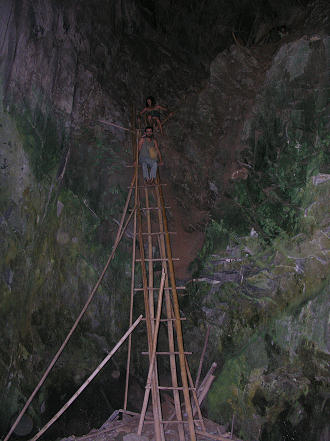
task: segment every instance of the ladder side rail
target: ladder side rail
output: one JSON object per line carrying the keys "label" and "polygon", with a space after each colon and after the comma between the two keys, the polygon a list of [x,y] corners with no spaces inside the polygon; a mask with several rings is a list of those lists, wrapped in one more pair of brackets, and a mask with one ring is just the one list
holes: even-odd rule
{"label": "ladder side rail", "polygon": [[[154,307],[153,284],[153,257],[152,253],[151,220],[150,212],[149,209],[146,213],[147,223],[147,229],[148,237],[147,235],[148,251],[148,286],[149,304],[150,314],[152,333],[154,333]],[[145,188],[145,199],[146,207],[149,208],[149,193],[147,188]]]}
{"label": "ladder side rail", "polygon": [[[163,194],[162,187],[157,185],[156,189],[159,193],[160,201],[162,209],[162,213],[165,235],[165,240],[168,262],[170,281],[172,288],[172,294],[174,310],[174,315],[176,319],[175,323],[179,353],[180,368],[182,381],[184,399],[187,415],[189,432],[190,436],[190,441],[196,441],[196,436],[193,419],[188,383],[185,360],[183,340],[179,306],[175,280],[174,267],[172,259],[172,253],[168,231],[168,227]],[[157,184],[160,180],[159,171],[157,177]]]}
{"label": "ladder side rail", "polygon": [[[148,291],[149,305],[151,325],[151,330],[154,339],[155,327],[154,296],[153,291],[154,278],[153,269],[152,242],[151,219],[150,209],[146,213],[148,240],[147,238],[148,248]],[[153,369],[154,375],[154,381],[156,385],[158,392],[158,370],[157,361],[155,360]],[[162,421],[161,406],[160,396],[159,392],[156,394],[157,406],[159,413],[159,421]],[[145,199],[145,203],[146,207],[149,207],[149,191],[146,186],[144,193]],[[162,441],[165,441],[165,437],[162,425],[161,427],[161,435]]]}
{"label": "ladder side rail", "polygon": [[[147,334],[149,357],[149,363],[151,359],[152,339],[152,330],[151,325],[149,305],[148,286],[146,266],[145,260],[144,247],[142,235],[142,219],[140,205],[140,199],[138,191],[137,194],[137,208],[138,230],[138,238],[141,261],[141,269],[144,292],[145,317],[146,319]],[[159,415],[161,411],[158,406],[157,394],[159,394],[158,392],[156,380],[156,375],[153,375],[152,380],[152,398],[154,418],[154,422],[156,441],[162,441],[161,432],[161,426],[159,422]]]}
{"label": "ladder side rail", "polygon": [[[134,179],[135,183],[134,204],[133,236],[132,241],[132,255],[131,278],[130,308],[129,322],[131,326],[133,319],[134,294],[135,282],[135,270],[136,248],[136,236],[137,218],[137,214],[136,209],[138,200],[137,196],[138,176],[138,163],[137,159],[138,155],[138,145],[137,141],[136,132],[132,133],[132,148],[133,158],[135,158],[135,170]],[[124,410],[127,410],[128,392],[130,370],[131,352],[132,340],[132,336],[130,333],[128,341],[128,353],[126,367],[125,391],[124,398]],[[133,105],[132,110],[132,122],[134,120],[133,125],[135,125],[135,109]]]}
{"label": "ladder side rail", "polygon": [[[167,328],[169,343],[169,351],[174,353],[170,355],[170,367],[172,383],[172,387],[178,387],[178,383],[176,367],[176,358],[174,354],[175,350],[173,322],[169,320]],[[173,390],[173,394],[175,409],[175,413],[178,421],[182,421],[182,414],[181,409],[180,396],[178,390]],[[170,319],[171,317],[171,303],[169,291],[169,286],[168,275],[166,275],[165,284],[165,294],[166,310],[167,318]],[[163,234],[162,236],[158,236],[159,247],[160,253],[162,258],[165,258],[166,254],[165,242]],[[178,425],[179,441],[185,441],[184,429],[182,425]],[[158,217],[160,229],[163,231],[163,221],[162,217],[161,210],[158,210]],[[156,190],[156,197],[159,208],[161,208],[159,194]],[[168,266],[166,261],[162,261],[163,268]],[[166,428],[164,425],[164,430]]]}
{"label": "ladder side rail", "polygon": [[[163,296],[164,286],[166,274],[164,270],[162,272],[162,276],[157,305],[156,322],[153,336],[152,347],[149,369],[147,379],[143,404],[140,417],[138,429],[138,435],[141,435],[143,427],[149,396],[150,394],[152,377],[154,373],[154,366],[156,359],[156,355],[158,335],[160,320],[161,311]],[[154,414],[154,420],[157,418]],[[160,421],[157,422],[160,424]]]}

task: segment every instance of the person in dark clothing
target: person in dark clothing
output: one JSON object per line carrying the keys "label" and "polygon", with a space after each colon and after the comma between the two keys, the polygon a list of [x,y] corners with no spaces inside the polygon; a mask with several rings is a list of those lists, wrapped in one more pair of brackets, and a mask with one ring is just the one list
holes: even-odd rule
{"label": "person in dark clothing", "polygon": [[147,123],[151,126],[156,125],[162,135],[163,132],[162,129],[162,125],[160,119],[160,112],[162,111],[166,111],[168,110],[164,107],[156,104],[154,97],[150,96],[146,98],[146,105],[144,109],[140,112],[140,116],[141,116],[146,113]]}

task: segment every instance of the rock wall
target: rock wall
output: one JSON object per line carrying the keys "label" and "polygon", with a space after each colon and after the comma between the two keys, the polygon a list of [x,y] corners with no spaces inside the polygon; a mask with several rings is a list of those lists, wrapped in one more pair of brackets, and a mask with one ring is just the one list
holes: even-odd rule
{"label": "rock wall", "polygon": [[[310,440],[326,440],[328,407],[326,360],[328,356],[326,269],[328,222],[325,211],[328,188],[325,150],[328,145],[329,38],[324,30],[319,35],[314,29],[327,27],[324,2],[317,2],[295,15],[310,30],[303,39],[301,30],[280,41],[260,47],[244,48],[240,42],[219,53],[232,39],[232,10],[227,8],[222,24],[215,14],[220,2],[212,2],[206,20],[215,31],[193,36],[186,45],[180,42],[182,17],[186,34],[202,28],[202,23],[188,21],[193,11],[176,9],[172,17],[163,6],[151,11],[149,2],[128,0],[119,2],[2,0],[0,7],[0,231],[0,323],[2,329],[0,375],[0,432],[7,432],[12,416],[21,409],[79,312],[109,255],[129,183],[131,150],[127,133],[100,120],[128,127],[132,103],[142,107],[146,95],[153,94],[176,112],[167,123],[161,145],[167,162],[163,177],[172,183],[174,197],[185,213],[180,221],[190,225],[192,211],[205,212],[204,220],[188,227],[205,233],[205,245],[192,266],[197,280],[183,306],[191,320],[186,339],[200,342],[206,324],[210,324],[213,337],[207,360],[220,360],[221,371],[209,399],[209,414],[226,424],[236,414],[236,429],[247,439],[276,440],[280,437],[298,437],[307,429]],[[127,327],[130,251],[129,233],[125,238],[99,292],[63,357],[28,411],[36,426],[42,424],[67,400]],[[124,352],[77,404],[73,412],[49,436],[54,439],[61,433],[85,433],[105,420],[121,403],[125,357]],[[138,357],[132,374],[143,383],[147,364]],[[236,15],[234,27],[241,22],[247,42],[250,25]],[[260,23],[254,26],[250,44],[261,32]],[[145,349],[142,337],[134,348],[136,354]],[[136,380],[133,402],[142,390]],[[193,309],[204,312],[203,319],[194,315]]]}
{"label": "rock wall", "polygon": [[[221,364],[221,371],[209,395],[208,407],[210,416],[229,425],[234,414],[236,429],[242,438],[252,440],[307,439],[324,440],[329,432],[329,370],[329,293],[328,289],[329,221],[327,202],[329,195],[328,153],[329,145],[329,36],[314,35],[283,44],[273,58],[252,112],[244,121],[241,142],[247,146],[240,149],[239,160],[244,163],[248,173],[226,189],[234,205],[220,217],[217,209],[213,209],[213,220],[209,227],[204,247],[196,264],[196,277],[191,287],[192,298],[187,306],[193,323],[198,324],[202,331],[207,323],[211,330],[209,359],[215,358]],[[202,344],[192,327],[193,337],[187,339]],[[251,233],[243,238],[240,232],[245,228]],[[203,319],[192,311],[204,311]]]}

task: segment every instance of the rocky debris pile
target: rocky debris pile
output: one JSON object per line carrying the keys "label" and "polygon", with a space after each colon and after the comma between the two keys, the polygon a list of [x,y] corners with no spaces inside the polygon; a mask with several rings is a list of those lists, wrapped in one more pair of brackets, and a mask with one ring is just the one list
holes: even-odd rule
{"label": "rocky debris pile", "polygon": [[[93,430],[87,435],[77,437],[73,436],[65,438],[59,441],[147,441],[151,441],[155,439],[153,427],[153,418],[151,410],[147,412],[142,434],[141,436],[137,435],[140,415],[133,412],[115,411],[105,423],[97,430]],[[197,441],[203,441],[216,440],[221,441],[234,440],[238,441],[240,440],[229,432],[226,432],[225,427],[215,423],[209,419],[203,418],[205,428],[209,436],[204,436],[202,431],[196,430]],[[165,427],[165,431],[166,441],[178,441],[177,424],[169,423]],[[173,414],[174,406],[170,401],[166,401],[165,406],[163,406],[164,418],[168,417]],[[188,431],[185,438],[188,439]]]}

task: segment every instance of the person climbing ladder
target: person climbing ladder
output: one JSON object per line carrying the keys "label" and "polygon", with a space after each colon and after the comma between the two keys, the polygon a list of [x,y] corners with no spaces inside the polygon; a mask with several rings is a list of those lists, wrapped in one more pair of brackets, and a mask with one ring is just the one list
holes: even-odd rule
{"label": "person climbing ladder", "polygon": [[156,104],[154,97],[150,96],[146,98],[146,106],[140,113],[141,118],[143,114],[146,114],[147,124],[151,126],[155,125],[162,135],[163,131],[161,121],[160,122],[161,111],[167,111],[167,108]]}
{"label": "person climbing ladder", "polygon": [[145,133],[139,141],[138,148],[138,158],[141,165],[142,165],[143,175],[145,182],[149,184],[154,183],[156,176],[158,163],[157,159],[159,159],[159,164],[162,165],[162,157],[160,151],[158,147],[158,143],[153,134],[153,127],[148,125],[145,129]]}

